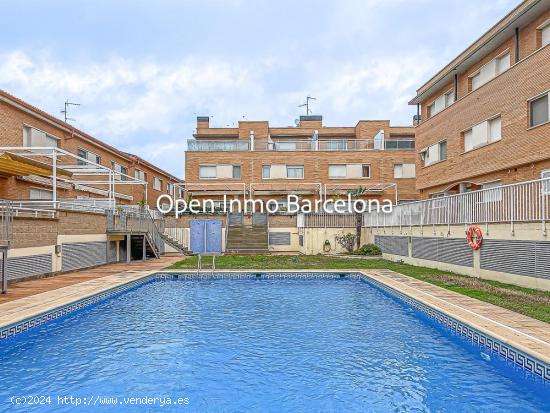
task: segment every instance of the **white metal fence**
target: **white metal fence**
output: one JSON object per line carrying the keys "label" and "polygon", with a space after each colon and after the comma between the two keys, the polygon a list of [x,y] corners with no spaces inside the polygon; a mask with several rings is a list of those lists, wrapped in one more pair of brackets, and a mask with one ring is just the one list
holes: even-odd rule
{"label": "white metal fence", "polygon": [[[544,232],[546,222],[550,220],[550,178],[546,178],[465,193],[402,204],[395,205],[390,213],[381,210],[363,214],[363,227],[389,227],[474,224],[497,223],[540,222]],[[299,220],[299,227],[312,228],[346,228],[355,227],[355,214],[341,214],[319,213],[317,214],[305,214]]]}
{"label": "white metal fence", "polygon": [[531,222],[540,222],[544,224],[550,217],[549,201],[550,195],[550,179],[541,179],[470,192],[397,205],[393,209],[391,213],[386,213],[382,211],[374,211],[364,215],[364,227],[380,227],[469,224]]}
{"label": "white metal fence", "polygon": [[12,222],[13,214],[12,205],[10,201],[0,200],[0,246],[4,247],[9,245],[11,241],[12,237]]}

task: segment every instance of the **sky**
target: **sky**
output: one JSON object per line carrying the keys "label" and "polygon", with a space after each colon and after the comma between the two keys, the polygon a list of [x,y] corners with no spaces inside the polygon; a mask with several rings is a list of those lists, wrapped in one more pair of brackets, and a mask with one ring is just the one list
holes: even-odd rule
{"label": "sky", "polygon": [[148,1],[0,0],[0,13],[5,16],[0,27],[0,88],[58,117],[66,99],[82,104],[69,112],[75,126],[116,147],[143,157],[179,177],[184,177],[184,150],[195,129],[197,115],[210,115],[212,126],[235,126],[239,120],[269,120],[273,126],[289,126],[304,112],[299,106],[308,94],[317,98],[312,103],[313,114],[322,115],[326,126],[352,126],[362,119],[389,119],[392,125],[410,125],[417,108],[407,104],[420,86],[513,8],[519,0],[493,0],[487,3],[476,0],[255,0],[152,0]]}

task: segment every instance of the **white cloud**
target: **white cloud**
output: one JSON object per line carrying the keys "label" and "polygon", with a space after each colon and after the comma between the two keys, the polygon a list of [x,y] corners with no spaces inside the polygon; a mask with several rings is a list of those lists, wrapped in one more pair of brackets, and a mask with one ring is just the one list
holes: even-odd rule
{"label": "white cloud", "polygon": [[[212,123],[218,126],[233,125],[245,115],[249,119],[269,120],[273,125],[290,125],[300,111],[297,107],[308,93],[314,93],[319,100],[313,106],[324,114],[329,124],[354,124],[357,120],[372,117],[393,118],[407,112],[407,102],[414,90],[430,72],[433,60],[427,54],[365,59],[344,64],[325,62],[321,71],[318,61],[289,62],[283,59],[268,58],[242,62],[203,57],[189,57],[176,62],[116,57],[94,62],[62,63],[47,53],[32,54],[18,51],[0,55],[0,87],[55,115],[66,98],[83,104],[70,114],[77,119],[76,126],[120,148],[137,154],[179,175],[183,168],[183,153],[185,140],[191,137],[194,127],[194,114],[214,115]],[[290,67],[306,79],[295,88],[288,87],[284,82],[273,83],[271,79]]]}

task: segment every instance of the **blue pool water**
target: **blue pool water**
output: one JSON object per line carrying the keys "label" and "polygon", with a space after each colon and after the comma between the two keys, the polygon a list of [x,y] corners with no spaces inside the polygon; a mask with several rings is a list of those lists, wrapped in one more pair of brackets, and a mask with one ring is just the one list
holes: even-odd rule
{"label": "blue pool water", "polygon": [[[550,409],[550,387],[492,356],[481,354],[483,349],[470,344],[379,289],[365,282],[351,279],[323,280],[262,280],[214,280],[208,281],[154,280],[129,291],[4,341],[0,342],[0,411],[98,411],[281,412],[474,412],[542,412]],[[172,402],[181,397],[178,406],[104,405],[107,401],[127,404],[129,397],[169,397]],[[13,407],[10,402],[11,396],[51,395],[51,404]],[[57,404],[61,396],[81,397],[81,403],[95,401],[96,406]]]}

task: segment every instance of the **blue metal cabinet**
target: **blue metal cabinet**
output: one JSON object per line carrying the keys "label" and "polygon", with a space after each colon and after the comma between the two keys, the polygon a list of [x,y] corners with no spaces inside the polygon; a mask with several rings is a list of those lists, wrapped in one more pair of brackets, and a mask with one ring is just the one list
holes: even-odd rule
{"label": "blue metal cabinet", "polygon": [[222,250],[222,220],[218,219],[195,219],[190,222],[191,248],[192,252],[196,254],[221,254]]}

